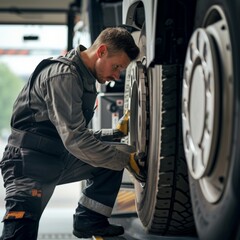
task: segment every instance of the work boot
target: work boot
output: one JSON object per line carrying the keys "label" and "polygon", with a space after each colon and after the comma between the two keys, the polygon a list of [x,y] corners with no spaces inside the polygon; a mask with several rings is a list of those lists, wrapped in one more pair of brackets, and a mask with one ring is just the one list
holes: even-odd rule
{"label": "work boot", "polygon": [[121,235],[124,233],[124,227],[120,226],[113,225],[109,223],[107,217],[104,216],[100,214],[90,210],[84,207],[79,204],[79,205],[76,211],[76,214],[74,214],[74,226],[73,235],[74,235],[79,238],[90,238],[93,236],[109,237]]}

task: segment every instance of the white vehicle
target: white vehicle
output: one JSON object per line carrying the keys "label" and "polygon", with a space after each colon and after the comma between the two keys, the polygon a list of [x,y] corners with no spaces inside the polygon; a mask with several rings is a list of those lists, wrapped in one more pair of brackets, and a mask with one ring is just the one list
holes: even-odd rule
{"label": "white vehicle", "polygon": [[142,163],[145,167],[148,174],[146,185],[135,182],[138,215],[147,231],[160,235],[172,236],[191,235],[197,234],[202,240],[240,239],[240,192],[239,188],[240,178],[240,138],[239,134],[240,112],[239,98],[240,94],[240,33],[239,29],[240,15],[240,0],[123,0],[123,23],[129,27],[141,51],[139,59],[128,67],[126,74],[125,87],[125,109],[131,109],[130,133],[127,142],[136,146],[139,152],[145,152],[147,156],[146,161]]}

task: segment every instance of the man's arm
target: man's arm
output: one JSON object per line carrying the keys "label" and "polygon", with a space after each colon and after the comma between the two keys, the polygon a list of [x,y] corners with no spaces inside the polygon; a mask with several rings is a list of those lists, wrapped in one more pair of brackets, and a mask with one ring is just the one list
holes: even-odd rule
{"label": "man's arm", "polygon": [[55,126],[67,150],[76,157],[85,162],[93,166],[99,167],[103,167],[115,170],[121,170],[129,163],[129,154],[131,151],[129,147],[130,152],[123,151],[117,146],[112,146],[104,143],[95,138],[93,134],[85,126],[85,121],[82,110],[82,102],[81,98],[83,93],[82,87],[78,79],[71,74],[65,74],[50,78],[47,82],[46,80],[46,95],[44,96],[48,110],[50,119]]}

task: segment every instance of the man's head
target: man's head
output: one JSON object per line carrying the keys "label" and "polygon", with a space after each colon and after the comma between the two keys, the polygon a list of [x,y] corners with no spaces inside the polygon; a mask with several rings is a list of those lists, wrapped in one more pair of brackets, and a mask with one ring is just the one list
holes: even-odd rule
{"label": "man's head", "polygon": [[121,71],[125,70],[129,64],[132,60],[136,59],[139,53],[139,49],[136,45],[133,38],[129,32],[123,28],[117,27],[115,28],[107,28],[101,32],[93,44],[89,49],[95,53],[95,59],[94,68],[92,69],[93,73],[97,79],[101,83],[105,83],[106,81],[117,80],[119,79]]}

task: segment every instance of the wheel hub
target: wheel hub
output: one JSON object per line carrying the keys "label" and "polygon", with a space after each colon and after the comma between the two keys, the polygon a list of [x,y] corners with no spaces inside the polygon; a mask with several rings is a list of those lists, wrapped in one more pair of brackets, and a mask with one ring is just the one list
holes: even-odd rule
{"label": "wheel hub", "polygon": [[231,126],[233,97],[232,84],[233,71],[232,68],[232,58],[230,36],[227,21],[223,11],[220,6],[213,6],[206,14],[202,27],[195,30],[190,40],[187,51],[184,70],[182,107],[183,137],[185,154],[190,174],[193,178],[199,182],[203,195],[209,202],[214,203],[218,201],[222,195],[226,182],[229,163],[230,142],[225,140],[231,137]]}
{"label": "wheel hub", "polygon": [[216,114],[215,102],[216,96],[216,79],[218,78],[216,68],[216,59],[212,41],[207,32],[202,29],[197,29],[193,35],[190,41],[186,59],[187,64],[185,68],[183,94],[183,108],[184,136],[186,148],[186,156],[190,172],[195,179],[198,179],[204,176],[206,176],[212,164],[212,160],[210,156],[215,149],[213,149],[212,144],[214,140],[214,117]]}
{"label": "wheel hub", "polygon": [[133,62],[131,66],[129,77],[126,81],[129,81],[128,88],[127,92],[128,92],[127,97],[129,102],[127,107],[130,111],[130,127],[129,140],[129,144],[136,146],[136,152],[146,152],[146,133],[147,121],[146,100],[145,71],[144,65],[140,62]]}

